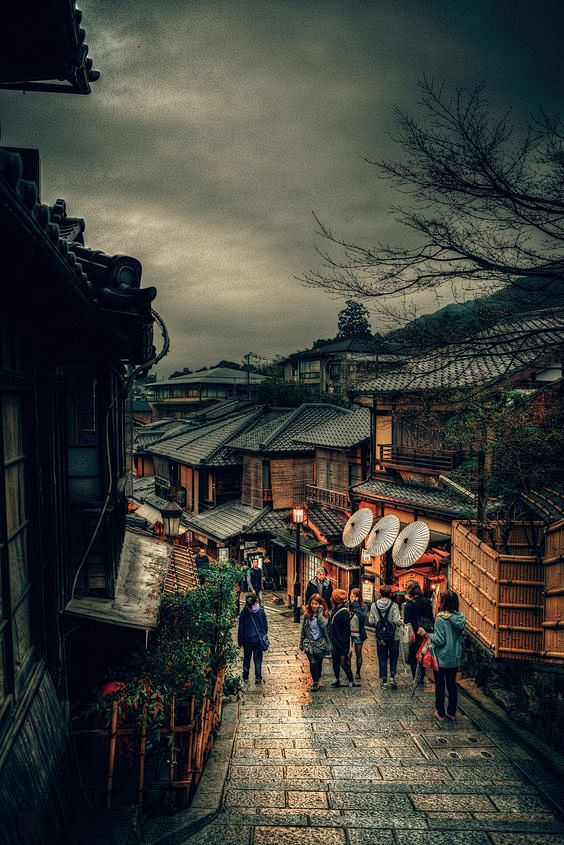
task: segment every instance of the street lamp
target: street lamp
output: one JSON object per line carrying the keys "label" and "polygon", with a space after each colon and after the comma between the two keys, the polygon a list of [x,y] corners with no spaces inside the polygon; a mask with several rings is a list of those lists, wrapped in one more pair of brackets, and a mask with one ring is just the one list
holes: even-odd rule
{"label": "street lamp", "polygon": [[300,590],[300,532],[301,526],[305,521],[305,509],[301,506],[297,506],[292,509],[292,520],[295,525],[297,530],[296,535],[295,572],[294,585],[294,623],[300,623],[300,610],[299,606]]}
{"label": "street lamp", "polygon": [[182,509],[176,501],[168,501],[161,509],[161,513],[163,525],[163,534],[169,539],[174,541],[178,534],[181,521]]}

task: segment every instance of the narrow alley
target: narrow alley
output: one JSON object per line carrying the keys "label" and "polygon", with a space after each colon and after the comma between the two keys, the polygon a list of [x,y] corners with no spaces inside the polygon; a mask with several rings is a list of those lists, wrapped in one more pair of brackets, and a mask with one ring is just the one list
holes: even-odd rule
{"label": "narrow alley", "polygon": [[432,686],[420,687],[412,699],[409,669],[400,664],[398,690],[381,689],[377,677],[372,632],[366,645],[361,688],[331,688],[331,661],[325,661],[321,690],[313,695],[306,690],[310,683],[306,657],[297,650],[300,628],[286,614],[268,610],[271,648],[266,656],[263,685],[255,686],[252,680],[241,696],[225,784],[210,770],[202,782],[192,809],[172,817],[149,820],[143,832],[146,845],[260,845],[277,842],[298,845],[314,840],[323,845],[509,845],[556,845],[564,842],[564,825],[558,817],[553,779],[503,727],[462,694],[458,719],[453,723],[438,724],[433,720],[434,698]]}

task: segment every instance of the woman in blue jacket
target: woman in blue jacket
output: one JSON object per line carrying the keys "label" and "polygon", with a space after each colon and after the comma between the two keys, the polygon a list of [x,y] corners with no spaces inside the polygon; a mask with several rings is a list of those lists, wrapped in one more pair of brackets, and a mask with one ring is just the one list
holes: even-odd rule
{"label": "woman in blue jacket", "polygon": [[248,680],[249,676],[251,657],[253,658],[255,670],[255,683],[259,685],[262,681],[262,661],[264,645],[268,643],[267,637],[268,625],[266,614],[260,603],[257,595],[251,594],[246,597],[245,606],[239,617],[238,636],[238,645],[243,648],[243,680]]}
{"label": "woman in blue jacket", "polygon": [[[466,622],[466,617],[459,610],[459,601],[458,596],[454,591],[448,590],[441,598],[440,609],[435,621],[434,632],[428,635],[433,646],[438,665],[438,671],[434,671],[436,688],[436,710],[433,715],[439,721],[445,721],[445,716],[453,721],[456,717],[457,698],[456,676],[461,659],[462,651],[462,636]],[[445,715],[445,685],[448,695],[448,707]],[[421,626],[418,631],[419,636],[424,636],[427,632]]]}

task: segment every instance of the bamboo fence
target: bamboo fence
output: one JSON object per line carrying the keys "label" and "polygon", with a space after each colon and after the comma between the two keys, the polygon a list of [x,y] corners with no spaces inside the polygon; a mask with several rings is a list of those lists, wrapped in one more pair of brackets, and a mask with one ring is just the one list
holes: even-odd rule
{"label": "bamboo fence", "polygon": [[[103,804],[110,809],[115,794],[116,768],[120,747],[125,747],[129,764],[127,773],[129,784],[127,793],[132,794],[131,777],[135,778],[134,788],[138,805],[142,808],[150,792],[158,791],[169,796],[174,795],[176,808],[182,809],[189,805],[201,778],[207,758],[213,745],[221,717],[225,670],[222,666],[217,676],[211,694],[205,696],[197,709],[193,697],[179,710],[173,695],[168,712],[167,725],[158,729],[158,742],[149,743],[149,737],[147,704],[143,708],[132,725],[130,718],[125,728],[120,726],[120,701],[113,702],[109,728],[77,729],[71,733],[79,745],[94,740],[102,757],[102,765],[99,755],[78,753],[85,787],[99,795],[103,792]],[[160,762],[166,747],[166,773]],[[186,715],[180,722],[177,717],[179,711]],[[92,763],[93,755],[99,762]]]}
{"label": "bamboo fence", "polygon": [[451,584],[459,595],[462,611],[466,614],[468,627],[497,658],[564,664],[564,520],[550,526],[522,524],[494,527],[500,540],[503,531],[503,549],[511,549],[510,553],[502,553],[474,534],[472,523],[454,522],[452,529],[452,561]]}

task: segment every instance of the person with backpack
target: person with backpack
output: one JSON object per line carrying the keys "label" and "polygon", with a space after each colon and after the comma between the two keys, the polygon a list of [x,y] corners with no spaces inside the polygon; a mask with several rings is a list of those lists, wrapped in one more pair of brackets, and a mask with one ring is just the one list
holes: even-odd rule
{"label": "person with backpack", "polygon": [[[413,633],[413,638],[409,644],[408,659],[413,679],[415,679],[417,667],[416,655],[423,641],[422,637],[416,632],[423,627],[428,634],[434,630],[434,620],[433,611],[430,599],[424,596],[419,585],[416,581],[411,581],[407,588],[408,599],[404,608],[404,625],[410,625]],[[420,667],[420,684],[424,683],[425,667]]]}
{"label": "person with backpack", "polygon": [[[466,623],[466,617],[459,609],[459,599],[456,592],[449,590],[442,595],[436,620],[434,632],[427,635],[433,647],[439,670],[434,672],[435,678],[435,699],[436,709],[433,715],[437,721],[442,722],[447,718],[454,721],[456,717],[457,703],[457,694],[456,675],[461,661],[462,651],[462,636]],[[448,693],[448,707],[445,714],[445,686]],[[417,633],[423,637],[427,633],[422,626]]]}
{"label": "person with backpack", "polygon": [[342,589],[334,589],[332,595],[332,609],[329,622],[329,636],[331,643],[332,658],[335,681],[330,684],[334,687],[341,687],[340,672],[343,668],[349,687],[357,686],[353,679],[350,658],[351,647],[350,642],[351,636],[350,617],[349,610],[346,604],[347,592]]}
{"label": "person with backpack", "polygon": [[377,653],[379,666],[380,688],[388,688],[388,662],[390,670],[390,688],[397,689],[397,683],[396,678],[400,639],[400,630],[402,623],[400,611],[398,605],[390,599],[392,592],[390,586],[382,586],[379,591],[380,598],[372,604],[368,621],[375,626]]}
{"label": "person with backpack", "polygon": [[351,618],[351,640],[354,647],[356,662],[356,669],[355,680],[360,681],[361,675],[361,669],[363,661],[362,652],[364,643],[367,638],[365,624],[368,613],[368,607],[363,600],[360,588],[354,588],[350,591],[349,600],[349,610]]}

